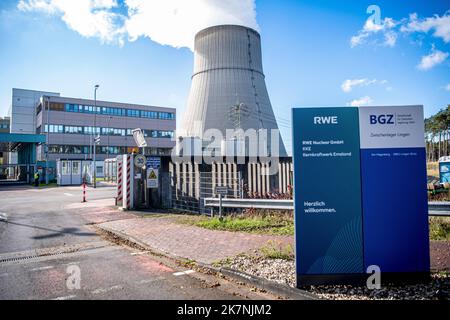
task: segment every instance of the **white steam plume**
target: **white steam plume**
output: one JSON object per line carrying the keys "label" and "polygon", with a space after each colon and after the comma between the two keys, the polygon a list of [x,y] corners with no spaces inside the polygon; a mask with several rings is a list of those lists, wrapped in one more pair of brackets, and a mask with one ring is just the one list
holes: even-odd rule
{"label": "white steam plume", "polygon": [[154,41],[163,45],[169,45],[176,48],[187,47],[193,50],[194,36],[200,30],[211,26],[223,24],[237,24],[257,29],[255,0],[141,0],[125,0],[123,5],[114,0],[20,0],[18,4],[19,10],[44,12],[51,15],[58,15],[67,25],[71,29],[86,37],[99,37],[102,42],[123,44],[125,38],[134,41],[140,37],[147,37]]}

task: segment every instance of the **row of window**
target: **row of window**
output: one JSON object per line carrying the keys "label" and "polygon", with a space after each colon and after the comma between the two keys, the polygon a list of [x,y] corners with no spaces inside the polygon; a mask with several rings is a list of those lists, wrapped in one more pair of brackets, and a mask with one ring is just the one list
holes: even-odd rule
{"label": "row of window", "polygon": [[[110,107],[90,106],[86,105],[70,104],[56,103],[50,102],[50,110],[57,111],[62,111],[78,113],[99,114],[114,116],[130,117],[141,118],[156,119],[167,120],[175,120],[175,114],[168,112],[144,111],[145,110],[130,109]],[[40,112],[41,106],[38,107],[38,113]]]}
{"label": "row of window", "polygon": [[[90,146],[85,146],[63,145],[49,145],[49,153],[56,154],[90,154],[92,150]],[[125,147],[111,146],[107,147],[103,146],[96,146],[96,154],[122,154],[130,152],[133,152],[133,148],[129,147]]]}
{"label": "row of window", "polygon": [[[73,154],[88,155],[92,154],[92,148],[89,146],[62,145],[50,145],[48,151],[49,153],[54,154]],[[110,147],[102,146],[96,146],[96,154],[105,154],[112,155],[137,153],[139,150],[135,147],[130,147],[108,146]],[[149,153],[153,155],[170,155],[170,149],[164,148],[150,148]]]}
{"label": "row of window", "polygon": [[8,129],[9,128],[9,124],[0,124],[0,129]]}
{"label": "row of window", "polygon": [[[84,126],[80,126],[58,125],[51,124],[49,125],[45,125],[44,131],[46,134],[48,129],[50,134],[51,133],[79,134],[96,135],[126,136],[132,136],[132,129],[109,128],[103,127]],[[145,137],[158,138],[173,138],[174,134],[174,131],[154,130],[143,130]]]}

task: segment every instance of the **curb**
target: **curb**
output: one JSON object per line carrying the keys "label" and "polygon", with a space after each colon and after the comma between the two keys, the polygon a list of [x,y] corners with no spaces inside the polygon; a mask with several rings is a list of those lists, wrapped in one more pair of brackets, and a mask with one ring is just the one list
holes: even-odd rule
{"label": "curb", "polygon": [[[195,262],[199,269],[205,269],[214,274],[221,274],[233,279],[272,293],[277,295],[286,297],[292,300],[322,300],[318,296],[303,290],[295,288],[259,277],[248,274],[247,273],[223,267],[215,267],[209,264],[199,262]],[[143,242],[122,232],[104,226],[96,225],[97,228],[113,235],[133,244],[142,249],[156,255],[161,256],[183,263],[187,258],[179,256],[154,248]]]}

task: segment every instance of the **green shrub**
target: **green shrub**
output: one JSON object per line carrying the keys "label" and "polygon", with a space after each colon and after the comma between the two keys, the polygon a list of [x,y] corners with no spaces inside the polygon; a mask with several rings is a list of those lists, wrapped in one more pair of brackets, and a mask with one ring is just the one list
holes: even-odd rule
{"label": "green shrub", "polygon": [[433,240],[450,240],[450,219],[441,217],[431,217],[429,220],[429,227],[430,239]]}

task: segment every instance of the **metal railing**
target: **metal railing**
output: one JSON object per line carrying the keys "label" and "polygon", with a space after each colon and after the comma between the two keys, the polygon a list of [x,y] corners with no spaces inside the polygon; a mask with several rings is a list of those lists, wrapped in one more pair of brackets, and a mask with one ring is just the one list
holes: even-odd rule
{"label": "metal railing", "polygon": [[[293,200],[287,199],[245,199],[223,198],[222,201],[222,207],[227,208],[251,208],[260,209],[283,210],[293,210],[294,208]],[[450,202],[428,202],[429,210],[429,216],[450,216]],[[219,207],[219,198],[204,198],[204,207]]]}

